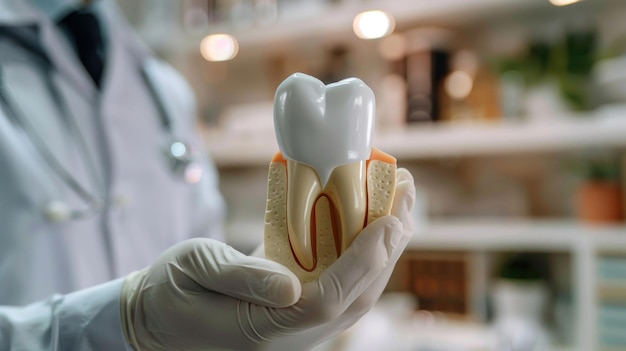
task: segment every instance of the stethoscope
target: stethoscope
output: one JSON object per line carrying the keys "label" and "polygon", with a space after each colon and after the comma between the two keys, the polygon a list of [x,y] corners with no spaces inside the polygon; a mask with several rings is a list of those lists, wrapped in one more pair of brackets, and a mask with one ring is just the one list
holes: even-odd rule
{"label": "stethoscope", "polygon": [[[44,138],[40,135],[14,102],[0,76],[0,101],[6,108],[7,114],[12,121],[22,129],[37,151],[52,170],[84,203],[83,208],[73,208],[65,202],[60,200],[52,200],[44,205],[42,211],[46,218],[53,222],[62,222],[90,217],[103,211],[112,201],[85,188],[57,158],[47,145]],[[168,137],[168,141],[162,151],[166,161],[173,174],[190,185],[199,182],[203,175],[203,168],[197,150],[193,148],[192,144],[175,137],[171,114],[163,103],[164,99],[152,77],[151,70],[159,68],[150,61],[146,61],[141,67],[141,75],[157,108],[161,124]],[[61,115],[65,117],[70,131],[79,144],[81,156],[86,161],[93,183],[98,183],[98,177],[93,158],[89,157],[86,143],[75,122],[65,100],[56,85],[52,80],[52,74],[46,74],[46,84],[58,105]],[[102,194],[106,194],[104,182],[101,180]]]}

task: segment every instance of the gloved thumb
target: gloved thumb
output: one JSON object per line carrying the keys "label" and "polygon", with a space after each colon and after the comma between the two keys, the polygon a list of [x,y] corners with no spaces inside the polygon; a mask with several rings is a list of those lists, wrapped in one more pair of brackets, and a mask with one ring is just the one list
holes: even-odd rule
{"label": "gloved thumb", "polygon": [[284,307],[292,305],[297,302],[301,294],[301,283],[295,275],[281,264],[261,258],[248,256],[219,241],[202,238],[196,238],[184,242],[173,247],[167,256],[176,257],[172,260],[167,260],[169,276],[180,289],[195,291],[200,293],[207,290],[221,293],[235,298],[270,307]]}

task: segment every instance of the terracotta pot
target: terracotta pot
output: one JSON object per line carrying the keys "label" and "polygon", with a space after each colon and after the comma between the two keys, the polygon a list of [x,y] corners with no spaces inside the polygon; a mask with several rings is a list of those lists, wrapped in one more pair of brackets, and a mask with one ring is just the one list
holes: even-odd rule
{"label": "terracotta pot", "polygon": [[622,191],[620,185],[614,182],[604,181],[589,181],[582,184],[578,190],[576,202],[577,208],[577,217],[584,222],[597,224],[608,223],[613,223],[622,221],[624,216],[623,210]]}

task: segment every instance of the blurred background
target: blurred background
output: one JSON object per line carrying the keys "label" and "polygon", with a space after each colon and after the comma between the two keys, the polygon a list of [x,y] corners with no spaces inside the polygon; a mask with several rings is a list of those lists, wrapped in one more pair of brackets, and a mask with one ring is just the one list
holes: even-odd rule
{"label": "blurred background", "polygon": [[199,106],[199,125],[208,151],[217,164],[228,209],[227,235],[230,245],[249,253],[262,241],[268,163],[277,148],[273,129],[272,100],[278,83],[294,72],[305,72],[328,83],[352,76],[359,77],[374,90],[378,102],[374,145],[398,158],[399,165],[413,172],[418,192],[414,214],[418,228],[385,293],[374,310],[344,334],[319,346],[320,350],[626,350],[626,227],[624,221],[626,162],[626,0],[272,0],[147,0],[119,2],[133,26],[153,50],[183,73],[195,91]]}

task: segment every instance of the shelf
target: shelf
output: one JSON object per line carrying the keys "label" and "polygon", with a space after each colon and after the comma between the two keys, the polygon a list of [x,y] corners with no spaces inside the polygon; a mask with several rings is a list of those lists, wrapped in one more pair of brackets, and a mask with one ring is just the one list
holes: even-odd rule
{"label": "shelf", "polygon": [[[626,254],[626,241],[623,240],[625,235],[596,235],[593,241],[595,249],[601,253],[606,254]],[[624,234],[626,234],[626,229],[624,229]]]}
{"label": "shelf", "polygon": [[[497,155],[545,152],[558,152],[595,147],[626,147],[626,118],[618,113],[594,114],[556,118],[550,122],[534,123],[512,122],[461,124],[424,125],[412,126],[397,130],[378,133],[373,138],[375,146],[403,161],[410,160]],[[262,128],[263,132],[234,132],[230,133],[217,130],[203,131],[207,149],[219,167],[267,165],[278,149],[272,129]],[[259,118],[266,122],[267,118]]]}
{"label": "shelf", "polygon": [[415,250],[516,250],[557,251],[572,251],[582,247],[593,248],[604,245],[609,241],[613,244],[626,249],[626,227],[621,226],[605,227],[588,227],[573,221],[548,220],[544,221],[512,220],[447,220],[438,222],[433,222],[418,230],[409,243],[409,248]]}
{"label": "shelf", "polygon": [[380,148],[400,159],[419,159],[453,157],[499,155],[510,154],[565,151],[596,147],[626,147],[626,119],[609,116],[582,115],[577,117],[572,116],[548,122],[535,123],[513,122],[506,122],[487,124],[455,124],[412,127],[394,133],[380,134],[374,140]]}
{"label": "shelf", "polygon": [[[626,252],[626,226],[614,226],[602,227],[586,226],[574,221],[562,220],[552,220],[462,219],[448,219],[432,221],[417,229],[408,245],[408,249],[417,250],[447,250],[451,251],[504,250],[569,251],[580,249],[596,250],[610,245]],[[239,246],[254,247],[260,243],[260,237],[251,237],[249,233],[262,233],[264,225],[263,220],[240,221],[227,226],[228,239]]]}
{"label": "shelf", "polygon": [[[423,24],[457,25],[479,20],[487,14],[493,16],[506,11],[517,11],[527,8],[551,8],[546,0],[441,0],[437,1],[421,0],[372,0],[368,1],[347,0],[339,2],[325,1],[302,3],[304,2],[286,2],[282,5],[291,7],[279,11],[277,22],[269,24],[256,24],[252,18],[248,24],[235,24],[223,23],[210,24],[209,33],[229,33],[237,37],[242,55],[253,55],[265,49],[272,50],[290,43],[308,43],[320,41],[347,39],[358,40],[352,31],[352,21],[358,12],[375,9],[386,11],[394,16],[397,26]],[[162,50],[196,50],[203,36],[207,34],[203,32],[193,34],[185,32],[180,25],[170,25],[169,31],[159,36],[149,34],[156,29],[151,26],[139,29],[149,44]],[[168,35],[172,40],[163,41],[163,35]]]}
{"label": "shelf", "polygon": [[[252,18],[245,23],[211,23],[207,32],[190,33],[184,30],[179,22],[161,25],[162,30],[156,36],[150,33],[157,31],[158,27],[143,22],[138,24],[140,32],[151,47],[167,51],[197,51],[199,43],[206,34],[215,33],[230,33],[238,39],[241,56],[255,55],[265,51],[275,52],[289,47],[293,44],[307,45],[312,43],[335,42],[342,40],[359,40],[352,31],[352,21],[359,12],[370,10],[382,10],[392,14],[395,19],[397,28],[401,30],[421,26],[434,26],[442,28],[451,28],[483,22],[487,19],[502,18],[508,14],[526,13],[530,10],[539,11],[543,14],[549,11],[563,11],[551,5],[547,0],[405,0],[346,0],[340,1],[326,0],[328,1],[308,2],[297,1],[291,2],[283,2],[283,6],[289,6],[289,9],[278,9],[278,19],[270,24],[259,24]],[[584,2],[574,5],[582,11],[593,6]]]}

